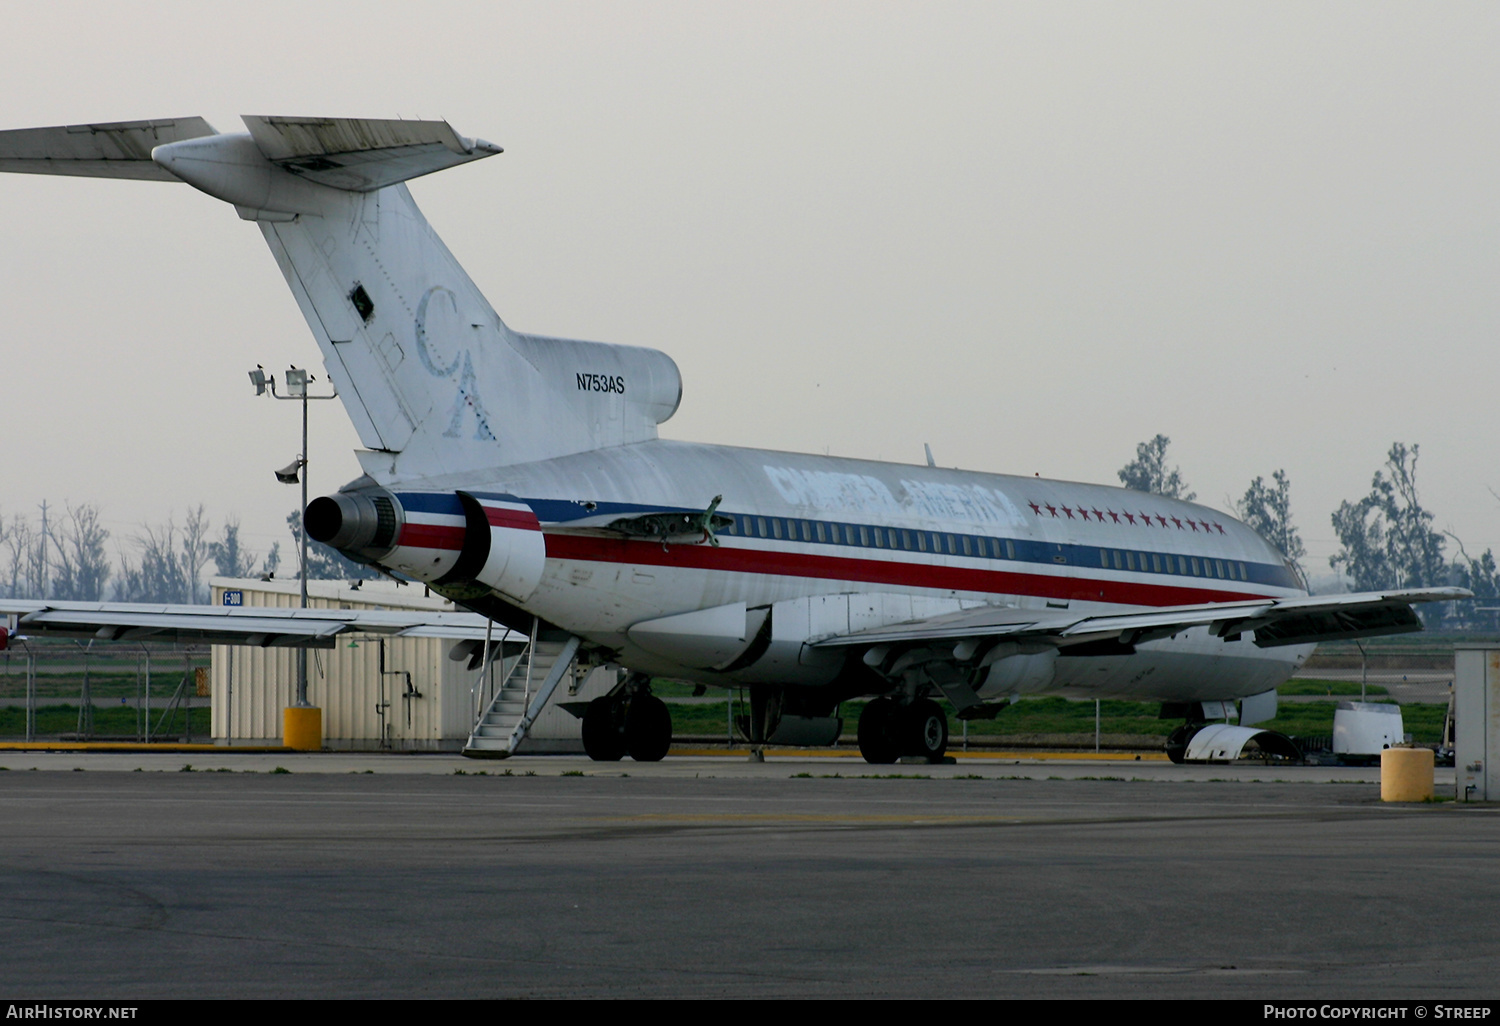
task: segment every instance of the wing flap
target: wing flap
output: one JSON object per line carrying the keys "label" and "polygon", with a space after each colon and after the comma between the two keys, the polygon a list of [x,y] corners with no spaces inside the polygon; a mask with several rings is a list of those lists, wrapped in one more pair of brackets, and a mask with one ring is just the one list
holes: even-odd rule
{"label": "wing flap", "polygon": [[[1041,611],[994,607],[970,610],[822,639],[814,647],[953,642],[984,638],[1033,639],[1067,649],[1113,641],[1126,646],[1164,637],[1195,627],[1210,627],[1215,635],[1228,640],[1252,631],[1257,647],[1274,647],[1342,638],[1355,638],[1421,630],[1421,622],[1413,608],[1416,603],[1457,600],[1473,596],[1462,588],[1437,588],[1184,606],[1082,617],[1062,611]],[[1097,650],[1101,653],[1117,651],[1106,644]]]}
{"label": "wing flap", "polygon": [[[0,613],[14,617],[20,635],[127,640],[150,637],[157,640],[278,647],[333,647],[340,636],[348,634],[438,638],[454,640],[484,640],[488,625],[483,615],[468,613],[433,613],[374,610],[346,610],[103,603],[0,601]],[[504,628],[490,629],[494,641],[505,640],[511,633]]]}

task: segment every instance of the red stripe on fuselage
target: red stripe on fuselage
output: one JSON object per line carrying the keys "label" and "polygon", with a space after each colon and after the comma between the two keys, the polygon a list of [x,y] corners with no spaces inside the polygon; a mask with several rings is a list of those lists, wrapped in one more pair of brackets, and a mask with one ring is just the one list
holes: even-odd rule
{"label": "red stripe on fuselage", "polygon": [[847,580],[883,585],[1009,595],[1020,595],[1143,606],[1165,606],[1263,599],[1265,594],[1134,582],[881,560],[709,545],[662,545],[657,542],[547,533],[547,558],[673,567],[830,580]]}
{"label": "red stripe on fuselage", "polygon": [[541,530],[539,521],[533,512],[529,510],[520,510],[490,506],[484,507],[488,523],[494,527],[501,527],[513,529],[537,531]]}
{"label": "red stripe on fuselage", "polygon": [[408,522],[402,526],[397,542],[400,547],[458,550],[462,548],[465,534],[465,527],[461,525],[439,525],[415,523]]}

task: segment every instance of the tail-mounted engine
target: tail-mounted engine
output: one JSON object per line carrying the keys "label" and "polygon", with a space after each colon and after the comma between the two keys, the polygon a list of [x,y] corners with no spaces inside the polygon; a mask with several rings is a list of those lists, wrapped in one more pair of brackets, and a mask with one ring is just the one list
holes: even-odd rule
{"label": "tail-mounted engine", "polygon": [[318,498],[307,506],[307,535],[358,561],[379,566],[436,585],[481,585],[518,602],[528,597],[540,582],[545,560],[545,544],[538,519],[530,507],[513,496],[465,492],[392,492],[378,488],[367,488]]}

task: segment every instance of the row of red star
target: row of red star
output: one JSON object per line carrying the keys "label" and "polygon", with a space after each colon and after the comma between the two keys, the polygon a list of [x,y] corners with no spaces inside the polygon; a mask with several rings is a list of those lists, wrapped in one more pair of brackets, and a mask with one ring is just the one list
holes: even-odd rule
{"label": "row of red star", "polygon": [[1114,523],[1120,523],[1122,516],[1131,526],[1139,523],[1143,526],[1150,526],[1154,518],[1164,529],[1170,521],[1179,530],[1190,529],[1195,532],[1202,531],[1209,534],[1216,529],[1221,535],[1226,533],[1222,525],[1216,522],[1200,521],[1144,513],[1116,512],[1111,509],[1101,511],[1096,508],[1054,506],[1048,503],[1039,504],[1033,501],[1028,503],[1036,515],[1041,516],[1044,509],[1054,518],[1060,518],[1059,511],[1069,519],[1075,519],[1080,515],[1086,522],[1091,516],[1101,524],[1108,515]]}

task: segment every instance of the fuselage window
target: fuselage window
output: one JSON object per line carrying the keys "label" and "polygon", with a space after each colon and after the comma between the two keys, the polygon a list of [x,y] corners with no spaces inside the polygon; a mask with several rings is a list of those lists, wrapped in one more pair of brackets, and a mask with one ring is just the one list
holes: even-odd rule
{"label": "fuselage window", "polygon": [[780,519],[772,518],[771,522],[771,526],[774,537],[778,539],[782,538],[782,523]]}
{"label": "fuselage window", "polygon": [[814,527],[815,528],[816,540],[821,543],[825,541],[825,533],[824,524],[821,522],[815,522]]}
{"label": "fuselage window", "polygon": [[1244,563],[1239,563],[1240,580],[1247,581],[1248,577],[1246,567]]}
{"label": "fuselage window", "polygon": [[756,518],[757,524],[757,530],[758,536],[763,538],[768,536],[766,522],[764,518]]}
{"label": "fuselage window", "polygon": [[1198,558],[1194,557],[1191,560],[1191,571],[1193,576],[1199,576],[1200,572]]}
{"label": "fuselage window", "polygon": [[1216,576],[1223,579],[1225,576],[1224,562],[1215,560],[1215,566]]}
{"label": "fuselage window", "polygon": [[947,535],[948,550],[949,554],[957,554],[958,551],[954,535]]}
{"label": "fuselage window", "polygon": [[875,547],[884,547],[884,532],[878,528],[873,528],[874,543]]}
{"label": "fuselage window", "polygon": [[859,533],[859,544],[862,546],[869,547],[868,529],[863,525],[860,525],[858,529]]}
{"label": "fuselage window", "polygon": [[910,531],[905,530],[901,530],[901,547],[906,550],[910,550],[912,547]]}
{"label": "fuselage window", "polygon": [[1152,554],[1151,560],[1153,571],[1158,573],[1161,572],[1161,568],[1159,556],[1156,554]]}
{"label": "fuselage window", "polygon": [[1118,550],[1113,551],[1113,558],[1114,568],[1118,570],[1122,569],[1122,553]]}
{"label": "fuselage window", "polygon": [[1134,553],[1126,551],[1125,555],[1126,569],[1132,571],[1136,570],[1135,563]]}
{"label": "fuselage window", "polygon": [[919,531],[915,533],[918,550],[923,552],[927,552],[926,537],[924,532]]}
{"label": "fuselage window", "polygon": [[942,553],[942,545],[941,536],[935,533],[931,533],[932,547],[932,551],[935,553]]}
{"label": "fuselage window", "polygon": [[1107,550],[1101,549],[1099,551],[1101,562],[1101,567],[1105,568],[1109,568],[1109,555]]}
{"label": "fuselage window", "polygon": [[1016,558],[1014,543],[1010,540],[1006,540],[1005,544],[1008,558],[1012,559]]}

